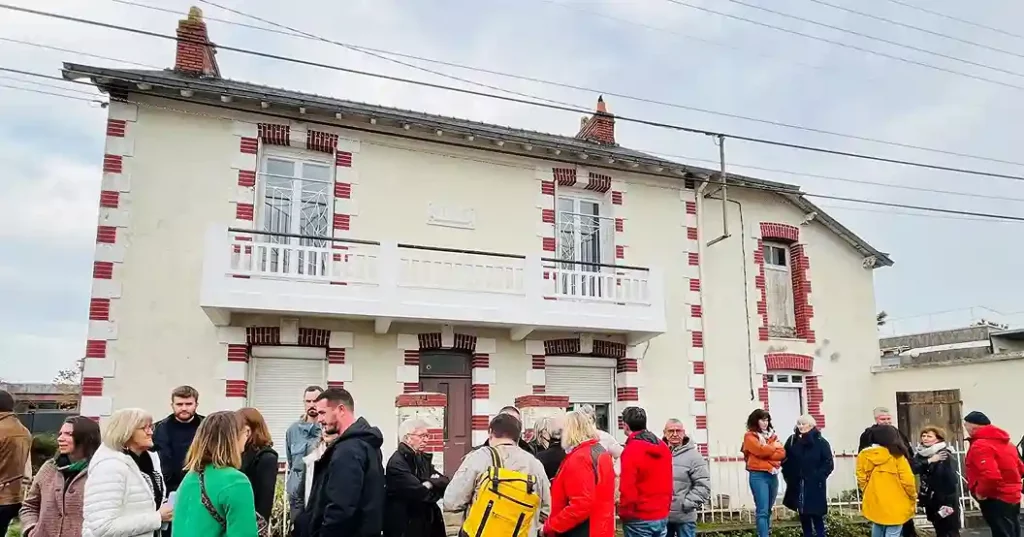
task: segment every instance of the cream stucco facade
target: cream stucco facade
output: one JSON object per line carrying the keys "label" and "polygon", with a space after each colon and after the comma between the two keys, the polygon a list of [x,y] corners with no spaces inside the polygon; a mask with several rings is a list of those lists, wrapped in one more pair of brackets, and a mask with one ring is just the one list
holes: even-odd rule
{"label": "cream stucco facade", "polygon": [[[800,410],[826,417],[825,433],[838,446],[853,446],[873,407],[870,365],[878,353],[871,270],[850,243],[779,195],[737,188],[729,189],[729,238],[706,245],[722,233],[721,202],[682,180],[636,171],[609,171],[606,166],[568,165],[546,153],[530,157],[394,136],[401,128],[373,128],[343,120],[304,123],[298,113],[291,120],[138,96],[135,104],[112,104],[111,123],[124,128],[108,138],[107,154],[120,164],[105,166],[104,190],[119,192],[116,203],[101,209],[100,236],[114,228],[114,240],[99,240],[82,412],[101,417],[120,407],[139,406],[162,414],[171,388],[186,383],[200,390],[202,411],[237,408],[253,398],[254,369],[262,358],[245,356],[246,328],[275,328],[281,345],[298,342],[294,330],[324,330],[326,348],[342,349],[340,361],[325,362],[323,378],[309,378],[309,383],[341,383],[356,397],[357,410],[385,432],[385,450],[393,449],[397,430],[395,399],[419,380],[408,337],[429,333],[476,337],[474,353],[487,358],[472,369],[474,396],[468,415],[486,417],[522,396],[545,393],[545,370],[534,358],[563,352],[545,349],[545,341],[574,340],[588,353],[599,340],[624,348],[615,376],[612,416],[629,404],[647,407],[652,429],[676,416],[710,453],[734,455],[748,412],[767,403],[765,375],[784,372],[808,378],[798,384]],[[325,160],[335,162],[334,150],[349,154],[350,164],[332,169],[351,186],[347,198],[331,197],[332,214],[346,213],[347,222],[333,225],[333,237],[378,242],[383,260],[385,245],[398,243],[525,256],[524,265],[555,254],[544,239],[556,236],[547,214],[557,196],[543,192],[556,170],[572,168],[583,178],[591,171],[610,176],[611,186],[603,193],[558,184],[558,195],[575,194],[595,201],[614,223],[613,247],[604,262],[650,269],[645,293],[652,303],[633,315],[626,304],[573,304],[571,300],[476,299],[433,288],[408,299],[386,319],[369,317],[361,304],[379,300],[351,285],[286,281],[228,274],[228,228],[259,229],[261,175],[252,187],[241,184],[239,171],[259,169],[267,155],[318,159],[301,148],[260,143],[255,154],[239,152],[261,122],[290,125],[292,134],[318,130],[339,136]],[[808,268],[811,337],[761,338],[757,255],[765,223],[797,230]],[[444,309],[447,299],[466,300],[465,311],[482,312],[477,320]],[[768,371],[765,355],[787,356],[780,371]],[[551,291],[539,280],[522,293]],[[473,419],[473,443],[486,434]],[[352,245],[345,255],[358,255],[366,245]],[[296,416],[300,410],[301,391],[293,394]],[[541,320],[535,325],[518,320],[533,316]],[[502,306],[492,313],[489,300]]]}

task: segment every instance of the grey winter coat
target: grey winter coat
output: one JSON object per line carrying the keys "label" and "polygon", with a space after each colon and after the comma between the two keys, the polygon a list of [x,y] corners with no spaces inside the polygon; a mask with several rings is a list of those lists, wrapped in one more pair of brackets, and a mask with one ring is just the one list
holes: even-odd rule
{"label": "grey winter coat", "polygon": [[696,448],[696,443],[691,439],[686,437],[681,445],[671,448],[672,455],[673,483],[673,495],[668,520],[673,523],[686,522],[695,522],[697,517],[697,510],[709,501],[711,492],[710,481],[710,475],[708,463]]}

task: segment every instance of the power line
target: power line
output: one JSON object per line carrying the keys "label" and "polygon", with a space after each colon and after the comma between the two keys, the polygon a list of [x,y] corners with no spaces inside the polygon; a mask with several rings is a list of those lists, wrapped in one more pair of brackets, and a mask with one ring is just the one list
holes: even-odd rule
{"label": "power line", "polygon": [[1019,90],[1024,90],[1024,86],[1014,84],[990,78],[951,69],[896,55],[870,49],[855,45],[794,30],[733,14],[715,10],[686,2],[682,0],[665,0],[675,4],[764,27],[841,47],[893,60],[942,72]]}
{"label": "power line", "polygon": [[[970,192],[956,191],[887,183],[805,172],[799,172],[790,170],[730,162],[728,167],[735,168],[741,168],[828,180],[833,181],[909,190],[948,195],[1004,201],[1024,202],[1024,198],[996,195],[989,195]],[[665,157],[719,164],[719,160],[700,158],[690,156],[659,152],[649,152],[654,155]]]}
{"label": "power line", "polygon": [[808,1],[864,17],[928,34],[946,39],[1013,56],[1020,58],[1024,58],[1024,54],[1018,53],[1004,49],[953,36],[914,25],[905,23],[832,3],[825,0],[808,0]]}
{"label": "power line", "polygon": [[1005,30],[975,22],[936,11],[925,8],[900,0],[887,0],[890,2],[915,10],[933,15],[944,19],[951,20],[982,29],[993,32],[1020,39],[1024,39],[1024,35],[1013,33]]}
{"label": "power line", "polygon": [[[3,75],[0,75],[0,79],[1,79],[48,88],[57,89],[68,92],[84,94],[99,98],[103,96],[97,93],[53,84],[49,84],[32,80],[28,80],[21,78]],[[0,68],[0,71],[7,71],[6,69]]]}
{"label": "power line", "polygon": [[[1024,198],[1019,198],[1010,196],[994,195],[911,186],[856,179],[767,167],[737,163],[729,163],[729,167],[750,169],[799,176],[816,178],[833,181],[915,191],[983,199],[989,199],[1003,201],[1024,202]],[[92,87],[91,83],[80,81],[70,81],[56,76],[10,68],[0,67],[0,72],[9,72],[29,76],[85,85]],[[697,161],[718,164],[718,160],[708,159],[669,153],[650,151],[643,151],[650,154],[663,157],[675,158],[690,161]],[[0,76],[0,78],[8,78],[21,81],[21,79]]]}
{"label": "power line", "polygon": [[39,94],[59,97],[92,103],[96,103],[105,104],[100,99],[89,99],[82,97],[75,96],[42,90],[34,88],[27,88],[4,84],[0,83],[0,88],[8,89]]}
{"label": "power line", "polygon": [[[900,211],[864,208],[862,207],[850,207],[844,206],[819,204],[818,207],[832,211],[850,211],[891,215],[948,220],[974,221],[977,222],[1002,222],[987,218],[947,215],[925,214]],[[1007,223],[1014,223],[1016,222],[1004,221]]]}
{"label": "power line", "polygon": [[[243,25],[248,28],[323,42],[370,54],[376,57],[392,60],[383,55],[390,55],[498,76],[557,87],[606,95],[633,101],[742,120],[814,133],[903,148],[1019,166],[1024,166],[1022,162],[1005,160],[870,137],[850,134],[760,118],[658,100],[596,88],[560,82],[477,67],[382,49],[370,48],[334,40],[313,34],[248,13],[221,5],[209,0],[198,0],[232,13],[287,30],[283,31],[252,25]],[[115,2],[171,13],[175,13],[173,10],[140,4],[129,0],[111,0]],[[552,101],[536,95],[517,93],[518,95],[565,105],[574,106],[570,103]],[[456,77],[456,80],[477,84],[476,82]],[[418,67],[404,62],[398,62],[402,65]],[[494,86],[482,85],[491,89],[501,89]],[[436,71],[427,70],[431,73],[445,75]],[[233,21],[221,21],[229,24]]]}
{"label": "power line", "polygon": [[[908,209],[945,214],[971,216],[999,221],[1024,222],[1024,216],[1019,216],[941,208],[829,195],[773,188],[766,186],[742,185],[729,185],[733,188],[779,194],[812,197],[861,204]],[[110,101],[184,114],[224,120],[241,121],[252,124],[257,122],[240,120],[236,117],[216,115],[141,102],[110,96]],[[425,140],[416,136],[391,133],[390,136],[418,141],[463,148],[467,148],[500,154],[518,156],[522,155],[500,148],[470,146],[443,140]],[[203,105],[213,108],[235,112],[252,113],[244,108],[210,102]],[[280,114],[267,110],[261,110],[260,115],[290,120],[291,116]],[[332,126],[336,124],[309,118],[304,118],[305,123]],[[375,132],[370,129],[345,125],[346,129],[362,132]],[[26,73],[46,78],[53,76],[5,68],[0,68],[4,70]],[[188,103],[194,103],[186,99],[167,96],[162,96],[167,100]],[[87,99],[53,93],[43,92],[54,96],[80,100]],[[715,182],[715,179],[703,179],[698,177],[693,179],[697,183]],[[596,169],[604,167],[595,164]],[[548,160],[558,161],[557,157]]]}
{"label": "power line", "polygon": [[[0,8],[63,20],[169,40],[212,46],[222,50],[364,76],[447,91],[578,114],[591,114],[592,110],[576,107],[544,103],[400,77],[350,68],[271,53],[172,36],[146,30],[4,4],[0,4]],[[696,134],[726,138],[754,143],[859,159],[978,176],[1024,181],[1022,176],[891,158],[868,154],[786,142],[763,138],[700,129],[634,117],[616,116],[616,120]]]}
{"label": "power line", "polygon": [[65,48],[44,44],[4,37],[0,37],[0,41],[8,42],[23,45],[52,50],[100,59],[159,70],[163,67],[121,59]]}
{"label": "power line", "polygon": [[[740,0],[726,0],[732,3],[810,24],[872,40],[930,55],[965,64],[983,68],[1010,75],[1024,78],[1024,74],[978,62],[898,42],[830,24],[768,8]],[[669,0],[667,1],[678,3],[678,0]]]}

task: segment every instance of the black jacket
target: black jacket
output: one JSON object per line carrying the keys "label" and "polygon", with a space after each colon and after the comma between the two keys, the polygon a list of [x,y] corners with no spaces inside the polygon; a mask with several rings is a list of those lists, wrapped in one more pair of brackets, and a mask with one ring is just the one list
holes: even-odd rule
{"label": "black jacket", "polygon": [[[398,448],[388,461],[386,469],[386,492],[385,513],[383,532],[383,537],[446,537],[445,525],[438,501],[442,498],[449,479],[433,469],[431,453],[417,453],[404,443],[399,443]],[[431,482],[431,488],[425,487],[423,482]]]}
{"label": "black jacket", "polygon": [[919,505],[924,507],[929,520],[937,516],[939,508],[946,506],[959,510],[959,479],[954,466],[953,455],[947,450],[947,459],[937,462],[929,463],[926,457],[919,455],[914,455],[914,466],[920,469],[920,482]]}
{"label": "black jacket", "polygon": [[296,525],[303,537],[379,537],[381,533],[385,500],[385,478],[380,447],[384,438],[378,428],[370,426],[364,418],[359,418],[338,438],[329,445],[314,468],[310,498],[305,510]]}
{"label": "black jacket", "polygon": [[560,443],[560,440],[552,439],[547,448],[538,450],[535,457],[541,462],[544,467],[547,476],[552,482],[566,456],[566,452]]}
{"label": "black jacket", "polygon": [[158,454],[167,492],[176,491],[185,474],[184,469],[184,461],[188,450],[192,443],[198,428],[204,417],[196,414],[192,420],[186,423],[179,422],[173,414],[155,424],[153,435],[153,450]]}
{"label": "black jacket", "polygon": [[248,448],[242,453],[242,464],[240,469],[246,476],[250,482],[253,492],[256,512],[269,522],[272,512],[278,473],[278,453],[270,446],[256,449]]}
{"label": "black jacket", "polygon": [[783,503],[786,507],[800,514],[813,515],[826,515],[827,509],[826,481],[834,468],[833,454],[830,445],[817,429],[813,429],[803,436],[796,432],[787,440],[785,446],[786,458],[782,464],[782,476],[786,483],[786,488]]}

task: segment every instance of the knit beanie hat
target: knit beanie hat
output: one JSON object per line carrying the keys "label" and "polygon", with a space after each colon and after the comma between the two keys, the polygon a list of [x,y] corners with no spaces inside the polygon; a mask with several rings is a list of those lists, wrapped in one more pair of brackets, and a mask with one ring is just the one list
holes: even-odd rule
{"label": "knit beanie hat", "polygon": [[983,413],[979,411],[972,411],[965,416],[964,421],[967,423],[975,425],[980,425],[982,426],[991,424],[991,422],[987,416]]}

